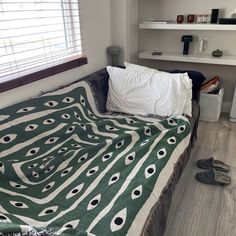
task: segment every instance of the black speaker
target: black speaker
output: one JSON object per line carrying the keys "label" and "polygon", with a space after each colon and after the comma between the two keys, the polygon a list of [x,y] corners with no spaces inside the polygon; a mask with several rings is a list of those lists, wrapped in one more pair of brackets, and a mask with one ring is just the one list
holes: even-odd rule
{"label": "black speaker", "polygon": [[213,24],[217,23],[218,19],[219,9],[212,9],[211,18],[211,23],[213,23]]}
{"label": "black speaker", "polygon": [[182,42],[184,42],[183,53],[183,55],[188,55],[189,51],[189,45],[193,40],[193,36],[191,35],[183,35],[181,39]]}

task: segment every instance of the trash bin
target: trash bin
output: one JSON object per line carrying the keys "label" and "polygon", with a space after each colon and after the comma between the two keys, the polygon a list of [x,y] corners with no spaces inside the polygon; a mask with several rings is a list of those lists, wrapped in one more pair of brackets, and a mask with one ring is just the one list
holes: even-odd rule
{"label": "trash bin", "polygon": [[224,93],[224,88],[221,88],[218,93],[219,94],[211,94],[201,93],[200,96],[200,110],[201,108],[200,115],[200,120],[212,122],[217,122],[220,116],[222,108],[223,97]]}

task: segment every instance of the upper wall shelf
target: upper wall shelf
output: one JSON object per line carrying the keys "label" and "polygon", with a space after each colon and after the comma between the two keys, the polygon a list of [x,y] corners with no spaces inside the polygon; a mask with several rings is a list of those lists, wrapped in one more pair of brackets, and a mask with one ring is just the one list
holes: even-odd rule
{"label": "upper wall shelf", "polygon": [[168,23],[163,23],[147,22],[143,22],[145,23],[141,23],[139,26],[140,29],[146,29],[173,30],[209,30],[228,31],[236,31],[236,25],[232,25],[216,24],[190,24],[192,23],[186,24]]}
{"label": "upper wall shelf", "polygon": [[152,52],[154,51],[145,51],[140,53],[139,54],[139,58],[142,59],[158,60],[167,61],[189,62],[196,63],[212,64],[219,65],[227,65],[236,66],[236,56],[227,56],[225,55],[219,58],[211,56],[212,55],[194,55],[196,54],[190,55],[184,55],[180,53],[177,53],[165,52],[161,55],[152,55]]}

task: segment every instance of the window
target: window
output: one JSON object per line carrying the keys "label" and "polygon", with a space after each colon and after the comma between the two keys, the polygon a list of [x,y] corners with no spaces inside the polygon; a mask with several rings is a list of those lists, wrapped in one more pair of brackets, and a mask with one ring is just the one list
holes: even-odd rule
{"label": "window", "polygon": [[87,59],[82,54],[82,43],[80,27],[79,8],[78,0],[0,0],[0,90],[6,90],[8,86],[10,88],[22,85],[63,71],[87,63]]}

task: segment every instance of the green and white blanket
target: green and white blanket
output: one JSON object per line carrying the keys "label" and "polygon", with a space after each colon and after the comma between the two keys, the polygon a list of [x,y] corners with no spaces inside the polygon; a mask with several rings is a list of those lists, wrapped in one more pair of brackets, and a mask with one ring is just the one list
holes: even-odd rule
{"label": "green and white blanket", "polygon": [[157,201],[173,170],[174,165],[189,143],[190,135],[190,126],[188,120],[183,117],[174,117],[160,121],[155,119],[127,116],[107,116],[99,114],[96,109],[92,93],[86,82],[80,82],[65,88],[42,96],[1,110],[0,115],[0,235],[26,235],[30,236],[57,235],[94,235],[98,236],[115,235],[139,235],[150,211]]}

